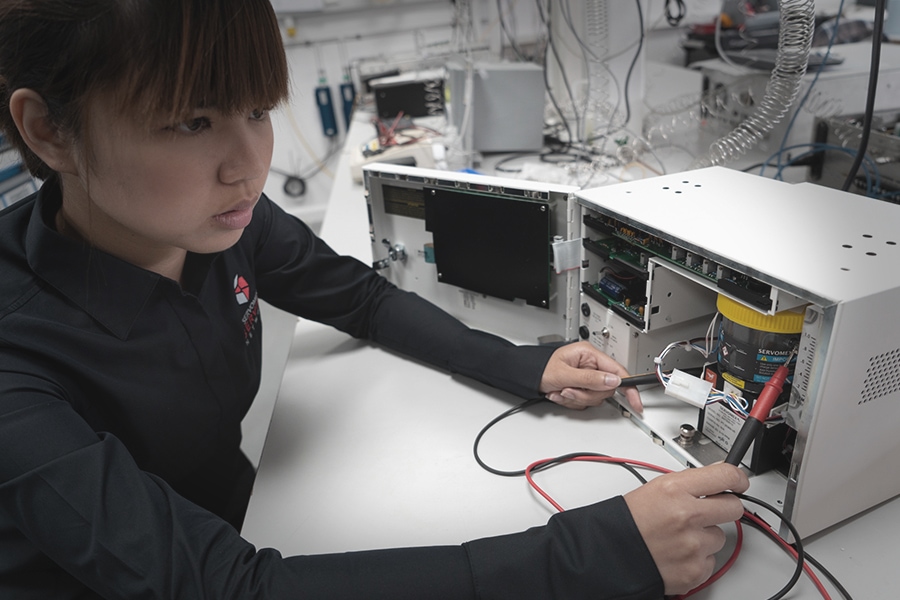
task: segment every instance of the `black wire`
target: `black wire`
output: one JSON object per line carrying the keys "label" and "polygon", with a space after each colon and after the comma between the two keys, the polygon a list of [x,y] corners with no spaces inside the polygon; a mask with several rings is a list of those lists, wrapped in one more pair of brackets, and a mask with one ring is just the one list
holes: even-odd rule
{"label": "black wire", "polygon": [[[780,165],[780,168],[796,166],[809,166],[812,160],[815,155],[827,152],[829,148],[822,148],[822,149],[810,151],[794,158],[791,158],[789,153],[787,161]],[[768,161],[755,163],[740,170],[743,172],[749,172],[766,167],[779,167],[778,161],[770,162]]]}
{"label": "black wire", "polygon": [[564,141],[549,134],[544,134],[544,149],[540,151],[516,153],[505,157],[497,162],[493,167],[495,171],[506,173],[520,173],[522,168],[503,168],[508,162],[529,156],[536,156],[543,162],[558,164],[575,162],[579,160],[590,163],[598,153],[593,149],[584,149],[577,145]]}
{"label": "black wire", "polygon": [[679,25],[686,15],[687,11],[685,4],[682,0],[674,0],[674,2],[677,8],[677,13],[673,14],[671,7],[673,0],[665,0],[665,14],[667,22],[670,26],[674,27]]}
{"label": "black wire", "polygon": [[551,164],[565,164],[577,162],[579,160],[583,160],[590,163],[590,159],[573,152],[571,148],[567,148],[560,151],[553,151],[542,153],[540,157],[541,162],[545,162]]}
{"label": "black wire", "polygon": [[547,149],[539,152],[530,152],[518,153],[505,157],[496,163],[493,167],[494,170],[501,173],[518,173],[523,170],[520,168],[504,168],[505,165],[511,161],[530,156],[537,156],[541,162],[545,162],[551,164],[561,164],[579,161],[590,163],[593,159],[593,154],[579,149],[573,145],[562,141],[554,140],[556,147],[547,144]]}
{"label": "black wire", "polygon": [[[567,134],[566,147],[573,147],[577,139],[573,136],[569,121],[564,114],[552,90],[548,76],[548,66],[549,54],[552,52],[558,65],[566,92],[572,104],[575,115],[575,126],[579,133],[581,129],[581,118],[578,112],[574,95],[565,70],[555,44],[550,20],[551,0],[547,0],[547,10],[545,14],[542,0],[536,0],[539,16],[547,31],[547,46],[543,54],[543,66],[544,84],[551,102]],[[623,99],[625,106],[625,124],[631,119],[631,101],[628,89],[636,66],[641,54],[645,37],[645,30],[643,20],[643,13],[640,0],[635,1],[639,21],[640,33],[636,51],[629,65],[624,84]],[[581,40],[574,28],[566,7],[562,6],[561,11],[583,53],[587,52],[596,57],[592,50]],[[592,143],[606,136],[603,134],[586,140]]]}
{"label": "black wire", "polygon": [[655,371],[646,373],[628,376],[621,378],[620,386],[633,386],[653,384],[656,385],[660,384],[657,373]]}
{"label": "black wire", "polygon": [[875,16],[873,26],[871,61],[864,118],[862,128],[862,136],[857,153],[841,189],[847,191],[855,179],[867,149],[872,124],[879,69],[880,69],[880,58],[886,0],[876,0],[875,7]]}
{"label": "black wire", "polygon": [[628,69],[624,84],[624,100],[626,112],[625,124],[629,123],[631,116],[631,112],[629,90],[629,86],[633,71],[642,51],[645,34],[643,19],[643,14],[641,4],[641,0],[636,0],[635,4],[636,6],[639,19],[640,34],[638,46],[634,56]]}
{"label": "black wire", "polygon": [[[572,19],[571,10],[569,6],[569,0],[561,0],[561,11],[571,33],[582,50],[583,55],[588,54],[596,60],[601,60],[601,58],[582,40]],[[587,63],[587,59],[585,56],[585,60]]]}
{"label": "black wire", "polygon": [[[501,421],[534,405],[543,401],[550,402],[545,397],[535,397],[510,408],[493,419],[480,430],[475,439],[473,446],[473,454],[476,461],[484,470],[496,475],[506,477],[518,477],[526,475],[526,470],[501,470],[490,466],[481,459],[478,449],[481,440],[488,430]],[[576,452],[555,457],[533,468],[531,472],[538,472],[556,465],[571,461],[578,457],[587,457],[610,458],[608,455],[585,452]],[[637,470],[634,466],[626,463],[613,463],[626,469],[643,484],[648,482]]]}
{"label": "black wire", "polygon": [[548,45],[545,51],[544,62],[544,73],[545,85],[552,102],[562,120],[565,123],[570,143],[575,141],[568,123],[552,93],[547,74],[547,56],[551,50],[557,64],[568,96],[572,104],[575,115],[576,132],[580,131],[581,127],[579,114],[577,110],[575,96],[569,83],[567,75],[559,53],[556,47],[552,30],[551,17],[552,8],[550,4],[551,0],[547,0],[547,12],[545,16],[541,2],[543,0],[537,0],[537,4],[540,16],[546,27]]}
{"label": "black wire", "polygon": [[567,133],[567,136],[569,140],[573,139],[570,126],[551,88],[548,76],[548,55],[550,51],[549,47],[544,49],[543,58],[543,76],[545,88],[553,106],[560,118],[562,124]]}
{"label": "black wire", "polygon": [[811,564],[827,578],[843,597],[847,600],[852,600],[851,596],[844,586],[840,583],[834,575],[829,571],[818,561],[807,552],[804,551],[805,560]]}
{"label": "black wire", "polygon": [[732,492],[727,492],[745,501],[756,504],[775,514],[789,529],[795,540],[794,545],[798,555],[794,572],[786,585],[767,600],[778,600],[782,598],[796,585],[803,573],[803,569],[805,552],[803,550],[799,533],[787,517],[781,512],[762,500],[743,494]]}
{"label": "black wire", "polygon": [[540,154],[540,152],[526,152],[524,153],[517,153],[505,157],[496,163],[493,167],[495,171],[506,173],[516,173],[521,172],[522,168],[514,169],[506,169],[502,168],[505,164],[514,160],[530,156],[536,156]]}
{"label": "black wire", "polygon": [[[803,551],[804,560],[812,565],[825,576],[841,595],[847,600],[853,600],[851,596],[844,586],[838,581],[836,577],[819,562],[806,551]],[[777,542],[780,538],[771,529],[760,524],[748,518],[744,517],[741,522],[756,529]],[[796,545],[790,545],[796,549]]]}
{"label": "black wire", "polygon": [[519,48],[515,40],[507,28],[501,3],[501,0],[496,0],[499,21],[501,26],[501,30],[509,41],[512,49],[519,60],[525,62],[526,58]]}
{"label": "black wire", "polygon": [[[645,37],[645,32],[642,7],[641,6],[641,0],[635,2],[639,20],[640,33],[638,41],[637,49],[632,59],[627,72],[623,88],[623,101],[625,105],[626,112],[624,122],[626,126],[631,119],[631,112],[629,88],[630,82],[634,69],[641,54],[643,44]],[[600,139],[604,138],[608,134],[599,134],[586,141],[592,143]],[[611,119],[611,129],[613,120]]]}
{"label": "black wire", "polygon": [[488,430],[501,421],[528,408],[533,405],[545,400],[545,398],[540,397],[536,397],[525,401],[505,411],[493,419],[481,429],[474,440],[473,449],[474,458],[479,465],[485,470],[493,474],[506,477],[523,476],[526,470],[512,471],[505,471],[493,468],[481,460],[478,449],[481,440]]}
{"label": "black wire", "polygon": [[569,0],[560,0],[560,10],[568,27],[569,31],[577,41],[580,48],[584,65],[585,85],[586,83],[585,91],[584,106],[579,117],[578,106],[573,102],[573,110],[583,125],[579,127],[579,142],[585,141],[581,138],[582,126],[586,133],[587,127],[586,122],[589,110],[591,91],[591,74],[590,69],[591,57],[597,58],[596,54],[592,52],[588,46],[583,42],[571,17],[571,11],[569,5]]}

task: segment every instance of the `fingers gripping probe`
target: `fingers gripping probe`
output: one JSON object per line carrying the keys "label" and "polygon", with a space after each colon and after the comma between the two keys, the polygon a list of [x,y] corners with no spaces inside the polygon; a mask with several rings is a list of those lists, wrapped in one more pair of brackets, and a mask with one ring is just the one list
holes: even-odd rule
{"label": "fingers gripping probe", "polygon": [[788,366],[796,353],[796,349],[793,349],[784,364],[780,366],[768,381],[764,384],[764,388],[755,402],[747,418],[741,428],[724,462],[737,467],[752,443],[762,428],[777,399],[781,395],[783,387],[789,373]]}

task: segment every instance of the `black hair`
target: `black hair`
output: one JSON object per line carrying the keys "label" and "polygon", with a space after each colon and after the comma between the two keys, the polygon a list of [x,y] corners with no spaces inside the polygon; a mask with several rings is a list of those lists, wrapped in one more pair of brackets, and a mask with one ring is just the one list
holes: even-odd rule
{"label": "black hair", "polygon": [[82,139],[86,106],[96,93],[110,93],[116,109],[139,120],[164,119],[177,123],[199,107],[213,107],[229,115],[252,108],[272,108],[287,98],[289,91],[288,68],[277,20],[269,0],[4,0],[0,5],[0,128],[22,156],[31,174],[45,180],[54,172],[26,146],[8,110],[10,97],[16,89],[27,88],[39,93],[47,105],[52,124],[76,141]]}

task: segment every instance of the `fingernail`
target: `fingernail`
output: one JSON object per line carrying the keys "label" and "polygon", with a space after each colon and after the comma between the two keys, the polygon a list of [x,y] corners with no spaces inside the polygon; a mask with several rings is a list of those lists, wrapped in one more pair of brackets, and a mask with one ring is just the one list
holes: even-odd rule
{"label": "fingernail", "polygon": [[619,386],[621,382],[621,378],[615,375],[611,374],[607,374],[605,377],[605,385],[611,388],[614,388]]}

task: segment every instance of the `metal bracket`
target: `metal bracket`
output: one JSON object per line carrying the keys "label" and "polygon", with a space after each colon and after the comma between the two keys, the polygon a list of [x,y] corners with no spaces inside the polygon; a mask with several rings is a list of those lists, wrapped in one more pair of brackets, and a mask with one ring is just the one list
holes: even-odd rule
{"label": "metal bracket", "polygon": [[377,270],[388,268],[392,262],[400,261],[405,262],[407,255],[404,245],[400,243],[394,244],[392,245],[388,239],[383,239],[382,244],[388,249],[388,257],[377,261],[373,262],[373,268]]}

